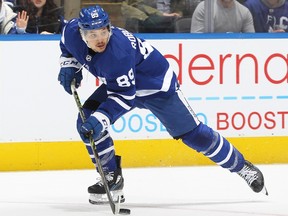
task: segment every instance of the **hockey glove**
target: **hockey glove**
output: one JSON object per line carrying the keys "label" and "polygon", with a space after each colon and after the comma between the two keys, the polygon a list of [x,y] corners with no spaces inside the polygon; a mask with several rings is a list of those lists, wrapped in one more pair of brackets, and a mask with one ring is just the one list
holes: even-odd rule
{"label": "hockey glove", "polygon": [[76,81],[75,86],[77,89],[80,85],[82,78],[83,80],[81,64],[74,58],[68,58],[61,56],[60,59],[60,64],[61,68],[58,77],[58,81],[60,81],[60,83],[64,88],[67,93],[72,94],[71,87],[71,83],[74,78]]}
{"label": "hockey glove", "polygon": [[108,129],[108,127],[110,124],[110,122],[106,115],[103,114],[99,112],[96,112],[93,114],[88,118],[86,120],[81,126],[80,130],[78,130],[80,134],[80,136],[84,143],[89,143],[89,134],[91,134],[93,138],[93,140],[96,140],[100,138],[102,133],[103,132]]}

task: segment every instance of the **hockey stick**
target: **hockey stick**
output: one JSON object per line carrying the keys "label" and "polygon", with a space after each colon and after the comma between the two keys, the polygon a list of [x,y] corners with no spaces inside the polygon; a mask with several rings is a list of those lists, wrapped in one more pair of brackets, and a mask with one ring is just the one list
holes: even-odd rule
{"label": "hockey stick", "polygon": [[[100,160],[92,134],[90,132],[89,137],[89,141],[92,148],[93,153],[95,157],[97,167],[103,183],[104,188],[106,192],[111,209],[114,215],[117,214],[121,214],[126,215],[130,214],[130,209],[128,209],[120,208],[120,199],[119,195],[116,203],[117,204],[115,204],[111,195],[109,187],[107,182],[105,176]],[[71,84],[71,89],[81,118],[84,123],[86,119],[84,112],[83,111],[83,110],[81,102],[75,86],[75,80],[73,80]]]}

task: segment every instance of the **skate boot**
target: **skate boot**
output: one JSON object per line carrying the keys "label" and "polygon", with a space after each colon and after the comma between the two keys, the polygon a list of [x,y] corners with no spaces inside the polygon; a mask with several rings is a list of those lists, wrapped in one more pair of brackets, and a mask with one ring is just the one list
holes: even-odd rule
{"label": "skate boot", "polygon": [[248,161],[245,161],[244,167],[238,172],[236,173],[239,175],[247,182],[249,186],[253,191],[257,193],[261,192],[265,194],[266,195],[268,195],[268,192],[264,184],[264,177],[262,173],[258,168]]}
{"label": "skate boot", "polygon": [[[105,176],[107,182],[111,193],[112,198],[114,202],[118,202],[118,197],[120,198],[120,202],[123,203],[125,200],[124,195],[122,190],[124,186],[124,180],[122,176],[122,170],[120,164],[121,160],[121,156],[116,156],[117,169],[114,171],[107,173]],[[88,187],[88,193],[90,194],[89,201],[92,204],[105,204],[109,203],[109,202],[103,183],[101,177],[100,179],[97,183],[93,185]]]}

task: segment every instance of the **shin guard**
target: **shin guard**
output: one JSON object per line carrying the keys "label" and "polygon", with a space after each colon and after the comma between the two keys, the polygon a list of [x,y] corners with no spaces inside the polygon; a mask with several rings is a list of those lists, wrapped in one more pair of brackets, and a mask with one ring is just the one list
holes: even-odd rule
{"label": "shin guard", "polygon": [[[115,153],[114,144],[112,139],[109,134],[110,133],[107,133],[99,139],[95,141],[96,148],[102,165],[103,169],[104,172],[108,172],[113,171],[117,169],[117,166],[115,158]],[[91,158],[92,162],[96,165],[95,157],[93,153],[91,145],[88,143],[87,145],[85,142],[86,148]]]}
{"label": "shin guard", "polygon": [[[103,169],[104,172],[108,172],[113,171],[117,169],[115,158],[115,154],[114,145],[113,141],[108,132],[106,131],[99,139],[94,141]],[[91,146],[90,143],[84,143],[92,161],[96,167],[96,163],[94,154]],[[80,114],[78,114],[77,122],[76,123],[77,131],[80,133],[81,126],[83,122],[82,121]],[[89,117],[93,111],[92,109],[83,108],[83,113],[84,111],[85,118]],[[87,103],[87,101],[84,105],[88,104],[90,107],[92,103]],[[95,102],[94,107],[98,104]]]}

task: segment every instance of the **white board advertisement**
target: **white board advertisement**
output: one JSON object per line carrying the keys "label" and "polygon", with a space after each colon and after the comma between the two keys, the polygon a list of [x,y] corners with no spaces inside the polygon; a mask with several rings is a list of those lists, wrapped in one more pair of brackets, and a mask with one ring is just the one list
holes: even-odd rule
{"label": "white board advertisement", "polygon": [[[153,45],[161,51],[175,69],[184,94],[201,121],[207,124],[225,136],[234,137],[272,136],[286,136],[288,125],[288,93],[287,89],[288,77],[288,59],[287,48],[288,38],[239,38],[235,37],[221,38],[158,38],[146,39]],[[76,128],[77,109],[73,97],[67,94],[57,80],[59,69],[58,59],[60,54],[59,41],[54,38],[50,40],[37,40],[33,41],[25,40],[0,40],[0,63],[1,67],[0,94],[1,101],[0,124],[0,142],[64,141],[75,140],[80,140]],[[111,127],[110,131],[115,140],[152,139],[170,138],[164,127],[149,111],[135,109],[121,118]],[[83,71],[83,77],[82,86],[78,89],[82,102],[96,89],[96,81],[87,71]],[[182,124],[190,124],[184,120]]]}

